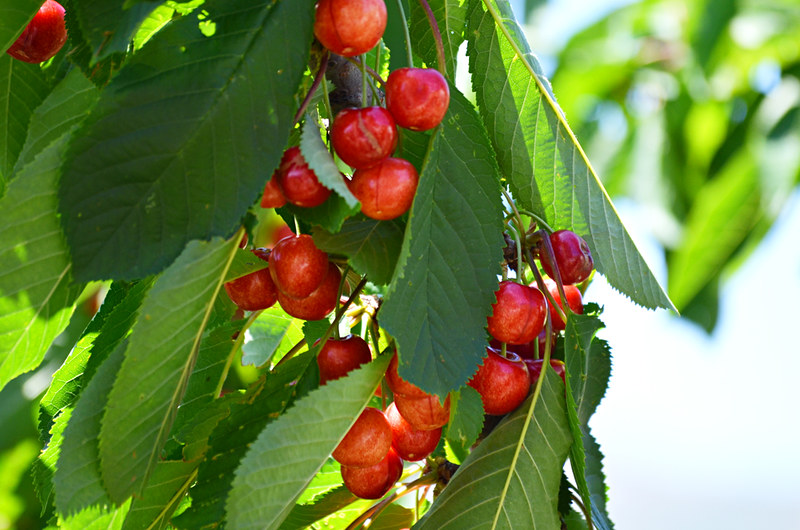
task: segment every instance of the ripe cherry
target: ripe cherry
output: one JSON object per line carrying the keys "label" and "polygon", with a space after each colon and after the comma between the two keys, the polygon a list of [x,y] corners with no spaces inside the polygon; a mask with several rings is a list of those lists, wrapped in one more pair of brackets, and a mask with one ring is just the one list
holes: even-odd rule
{"label": "ripe cherry", "polygon": [[427,396],[428,394],[415,385],[401,378],[398,372],[398,355],[395,353],[389,364],[385,377],[388,386],[396,396],[401,396],[409,398],[422,398]]}
{"label": "ripe cherry", "polygon": [[329,338],[316,357],[320,373],[320,384],[323,385],[328,381],[334,380],[344,376],[352,370],[371,361],[372,357],[369,347],[365,340],[358,336],[352,334],[339,339]]}
{"label": "ripe cherry", "polygon": [[269,258],[269,269],[273,280],[279,291],[287,297],[300,299],[308,296],[320,286],[328,272],[328,255],[317,248],[311,236],[306,234],[301,234],[295,237],[285,238],[275,244]]}
{"label": "ripe cherry", "polygon": [[317,38],[326,48],[339,55],[350,57],[365,53],[374,47],[382,37],[387,23],[387,13],[384,0],[320,0],[316,7],[316,17],[314,25],[314,33]]}
{"label": "ripe cherry", "polygon": [[399,68],[390,74],[385,85],[386,105],[398,125],[405,128],[418,131],[428,130],[438,125],[444,117],[449,105],[449,87],[444,77],[436,69],[414,68]]}
{"label": "ripe cherry", "polygon": [[479,392],[486,413],[492,415],[503,415],[516,409],[527,397],[530,385],[527,367],[521,358],[513,352],[507,352],[507,357],[502,357],[497,350],[489,347],[483,364],[467,384]]}
{"label": "ripe cherry", "polygon": [[[528,368],[530,384],[531,386],[535,385],[541,373],[543,365],[543,359],[534,360],[532,359],[525,359],[525,363]],[[563,381],[566,385],[565,376],[566,371],[564,362],[554,359],[550,359],[550,367],[555,370],[555,373],[561,377]]]}
{"label": "ripe cherry", "polygon": [[336,306],[339,287],[342,278],[341,273],[335,264],[329,263],[328,272],[322,284],[307,297],[301,299],[289,298],[278,290],[278,302],[287,314],[299,319],[310,321],[323,319],[334,310]]}
{"label": "ripe cherry", "polygon": [[442,404],[437,396],[428,394],[420,398],[410,398],[399,394],[395,394],[395,404],[399,412],[408,423],[418,430],[432,430],[440,428],[449,421],[450,413],[450,397],[448,396]]}
{"label": "ripe cherry", "polygon": [[[594,268],[593,259],[588,245],[584,239],[570,230],[559,230],[552,233],[549,237],[556,263],[558,267],[563,284],[577,284],[587,279]],[[540,243],[540,260],[545,271],[551,278],[555,278],[554,272]]]}
{"label": "ripe cherry", "polygon": [[321,184],[313,170],[310,169],[298,147],[294,146],[285,151],[276,174],[280,188],[288,201],[294,205],[308,208],[318,206],[325,202],[332,191]]}
{"label": "ripe cherry", "polygon": [[374,165],[392,154],[397,144],[398,135],[394,119],[391,113],[382,107],[374,106],[361,108],[345,108],[336,115],[331,128],[331,143],[338,156],[347,164],[355,169],[367,168]]}
{"label": "ripe cherry", "polygon": [[392,433],[391,428],[383,412],[375,408],[366,407],[332,453],[333,458],[341,464],[346,466],[363,467],[372,466],[384,459],[392,444]]}
{"label": "ripe cherry", "polygon": [[400,413],[393,401],[388,407],[385,414],[392,430],[393,441],[392,446],[400,457],[406,461],[418,461],[424,459],[433,452],[441,439],[442,429],[422,430],[415,429]]}
{"label": "ripe cherry", "polygon": [[[271,307],[277,300],[278,292],[267,268],[264,268],[233,280],[225,283],[224,287],[231,300],[242,310],[255,311]],[[253,253],[260,258],[266,260],[262,249],[253,249]]]}
{"label": "ripe cherry", "polygon": [[419,179],[417,171],[412,164],[403,159],[390,157],[367,169],[356,170],[351,181],[347,184],[353,194],[361,203],[361,211],[368,217],[378,220],[387,220],[396,218],[409,210],[413,202]]}
{"label": "ripe cherry", "polygon": [[[583,314],[583,308],[581,292],[575,285],[568,285],[564,284],[564,292],[567,299],[567,303],[572,312],[578,314]],[[558,305],[563,309],[563,303],[560,296],[556,282],[548,278],[545,283],[549,292]],[[552,325],[555,330],[564,330],[566,326],[565,322],[561,319],[554,307],[549,307]]]}
{"label": "ripe cherry", "polygon": [[382,461],[370,467],[361,467],[341,466],[341,474],[344,484],[351,493],[363,499],[378,499],[384,496],[402,476],[403,462],[396,452],[391,447]]}
{"label": "ripe cherry", "polygon": [[279,184],[276,170],[266,184],[262,196],[260,203],[261,208],[280,208],[286,204],[287,200],[281,189]]}
{"label": "ripe cherry", "polygon": [[67,34],[65,22],[65,10],[59,3],[53,0],[47,0],[40,8],[18,39],[8,48],[7,53],[18,60],[30,63],[40,63],[49,59],[58,53],[67,40]]}
{"label": "ripe cherry", "polygon": [[544,327],[547,308],[545,297],[537,288],[523,285],[510,280],[500,282],[499,289],[495,292],[496,300],[492,307],[492,315],[487,318],[489,334],[497,340],[511,344],[523,344],[532,341]]}
{"label": "ripe cherry", "polygon": [[274,227],[270,232],[270,236],[271,248],[280,241],[288,237],[292,237],[295,235],[291,228],[284,222],[281,222],[280,224]]}

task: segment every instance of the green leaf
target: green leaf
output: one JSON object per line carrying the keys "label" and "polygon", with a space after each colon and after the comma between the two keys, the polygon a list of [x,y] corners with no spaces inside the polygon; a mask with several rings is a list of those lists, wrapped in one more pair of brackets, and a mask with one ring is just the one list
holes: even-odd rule
{"label": "green leaf", "polygon": [[402,528],[410,528],[415,520],[414,510],[401,506],[398,504],[394,503],[389,505],[378,514],[371,522],[369,528],[372,530],[394,530]]}
{"label": "green leaf", "polygon": [[237,469],[226,505],[226,517],[229,528],[279,528],[300,495],[370,400],[388,365],[389,355],[384,355],[341,378],[311,392],[265,429],[258,437]]}
{"label": "green leaf", "polygon": [[360,206],[352,207],[348,206],[347,202],[338,194],[332,193],[324,203],[316,207],[310,208],[304,208],[287,203],[287,205],[281,209],[289,212],[288,220],[295,216],[300,220],[311,226],[318,226],[329,232],[335,233],[339,231],[347,218],[352,216],[359,211]]}
{"label": "green leaf", "polygon": [[[0,51],[5,52],[24,30],[26,26],[36,13],[42,4],[41,0],[7,0],[0,4]],[[3,53],[4,57],[12,58]]]}
{"label": "green leaf", "polygon": [[391,280],[395,265],[400,254],[406,224],[399,220],[379,221],[359,215],[345,221],[338,233],[332,233],[317,227],[313,232],[314,241],[320,249],[330,254],[338,254],[346,256],[352,268],[361,275],[366,274],[373,284],[388,284]]}
{"label": "green leaf", "polygon": [[534,406],[533,396],[503,420],[488,437],[483,440],[460,467],[447,486],[415,528],[443,530],[453,528],[475,528],[554,529],[560,527],[557,505],[562,469],[572,441],[568,426],[563,383],[550,369],[545,374],[539,397]]}
{"label": "green leaf", "polygon": [[216,32],[208,37],[199,30],[196,17],[184,16],[166,26],[127,62],[107,87],[69,151],[60,190],[60,206],[67,238],[72,250],[77,278],[135,278],[158,272],[175,259],[190,239],[230,235],[265,185],[264,168],[276,168],[292,126],[294,96],[305,69],[311,37],[313,0],[283,2],[242,0],[206,2],[203,7]]}
{"label": "green leaf", "polygon": [[121,530],[129,507],[131,503],[126,503],[120,507],[108,506],[91,506],[72,516],[58,521],[58,528],[66,530]]}
{"label": "green leaf", "polygon": [[[611,285],[638,303],[649,308],[674,308],[630,238],[599,179],[592,168],[552,94],[549,83],[542,73],[540,64],[531,53],[523,32],[516,22],[507,0],[488,0],[475,6],[469,19],[468,48],[473,85],[481,113],[487,126],[502,171],[519,206],[532,211],[546,220],[555,229],[571,229],[583,237],[590,246],[597,271],[603,274]],[[485,11],[483,5],[491,5],[491,11]]]}
{"label": "green leaf", "polygon": [[[42,70],[37,66],[17,60],[4,53],[0,57],[0,93],[0,107],[3,111],[0,115],[0,198],[4,194],[4,189],[13,177],[12,170],[23,147],[27,129],[35,110],[46,97],[49,87]],[[4,21],[3,8],[0,8],[0,32]]]}
{"label": "green leaf", "polygon": [[136,530],[144,528],[151,529],[163,529],[168,526],[172,514],[178,506],[182,498],[181,492],[186,492],[195,476],[194,472],[197,466],[197,462],[172,461],[161,461],[155,467],[152,475],[142,495],[134,498],[122,528]]}
{"label": "green leaf", "polygon": [[[279,530],[301,530],[307,528],[313,523],[321,519],[339,511],[359,499],[343,485],[329,491],[315,499],[312,503],[295,505],[281,525]],[[341,475],[338,480],[341,482]]]}
{"label": "green leaf", "polygon": [[[459,47],[463,41],[468,11],[467,0],[431,0],[429,4],[434,14],[443,42],[445,53],[446,74],[451,80],[455,79],[456,60]],[[422,57],[428,67],[437,68],[437,54],[435,42],[428,18],[419,1],[412,1],[410,5],[411,15],[410,30],[414,52]]]}
{"label": "green leaf", "polygon": [[606,510],[606,487],[602,461],[603,457],[598,444],[590,431],[589,426],[583,426],[583,444],[586,456],[586,476],[591,500],[592,518],[595,525],[599,530],[613,530],[614,526],[611,522]]}
{"label": "green leaf", "polygon": [[91,65],[116,53],[126,53],[133,37],[140,25],[161,2],[147,1],[138,2],[128,9],[123,9],[124,0],[87,0],[75,3],[70,6],[81,27],[81,32],[88,43],[92,52]]}
{"label": "green leaf", "polygon": [[571,315],[568,320],[564,343],[564,356],[571,392],[575,400],[577,415],[582,426],[586,425],[605,394],[611,373],[611,356],[607,342],[597,337],[596,333],[605,326],[598,316],[601,310],[594,304],[588,304],[583,315]]}
{"label": "green leaf", "polygon": [[451,417],[445,432],[445,436],[449,450],[448,459],[457,464],[461,463],[468,457],[471,448],[480,434],[484,423],[484,412],[482,402],[479,393],[469,386],[465,386],[457,393],[451,394]]}
{"label": "green leaf", "polygon": [[308,165],[314,172],[321,183],[341,196],[350,208],[355,208],[359,203],[358,199],[351,193],[329,150],[322,140],[316,120],[311,114],[307,114],[303,125],[300,146],[302,154]]}
{"label": "green leaf", "polygon": [[488,139],[479,118],[470,104],[455,88],[451,88],[451,103],[443,122],[433,135],[409,218],[400,258],[381,310],[381,323],[398,344],[400,375],[426,391],[441,396],[464,385],[486,354],[485,328],[501,270],[503,239],[503,215],[497,169]]}
{"label": "green leaf", "polygon": [[56,469],[56,464],[60,454],[64,431],[71,416],[72,408],[66,408],[50,423],[46,445],[32,467],[32,476],[38,499],[42,507],[42,515],[52,503],[54,474]]}
{"label": "green leaf", "polygon": [[272,357],[292,326],[299,326],[299,321],[288,315],[277,304],[262,312],[248,331],[253,338],[242,346],[242,365],[262,366]]}
{"label": "green leaf", "polygon": [[140,315],[132,329],[124,362],[109,396],[108,408],[104,416],[100,439],[101,473],[110,497],[119,504],[132,494],[141,491],[158,459],[176,415],[197,357],[201,338],[215,298],[221,288],[222,279],[234,253],[236,242],[216,240],[211,242],[192,242],[175,262],[156,281],[144,300]]}
{"label": "green leaf", "polygon": [[260,258],[249,250],[243,249],[237,249],[232,262],[226,274],[225,281],[227,282],[268,267],[268,262]]}
{"label": "green leaf", "polygon": [[11,379],[39,365],[50,343],[66,327],[73,310],[72,305],[81,289],[71,284],[72,268],[56,213],[56,184],[62,155],[68,134],[59,141],[52,144],[21,171],[16,179],[10,184],[6,194],[0,201],[0,274],[0,390]]}

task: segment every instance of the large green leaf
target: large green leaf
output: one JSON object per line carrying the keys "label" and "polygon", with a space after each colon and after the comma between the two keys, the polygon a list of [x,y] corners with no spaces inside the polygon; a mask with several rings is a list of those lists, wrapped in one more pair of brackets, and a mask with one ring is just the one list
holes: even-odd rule
{"label": "large green leaf", "polygon": [[278,528],[290,512],[300,495],[370,400],[388,365],[389,355],[384,355],[341,378],[311,392],[265,429],[258,437],[237,469],[226,505],[227,528]]}
{"label": "large green leaf", "polygon": [[112,80],[71,147],[61,183],[60,207],[78,278],[136,278],[161,270],[175,259],[190,239],[229,235],[261,191],[271,169],[277,165],[292,125],[294,96],[305,69],[311,37],[313,0],[282,2],[242,0],[206,2],[203,7],[214,33],[207,37],[198,27],[197,17],[185,16],[169,24],[136,53]]}
{"label": "large green leaf", "polygon": [[56,213],[56,183],[61,159],[68,134],[52,144],[21,171],[16,179],[10,184],[6,194],[0,201],[0,318],[0,389],[11,379],[39,365],[50,343],[66,326],[72,312],[72,305],[80,290],[71,284],[71,264]]}
{"label": "large green leaf", "polygon": [[42,4],[41,0],[2,0],[0,3],[0,51],[4,53],[7,49],[23,31],[28,23],[33,17]]}
{"label": "large green leaf", "polygon": [[[281,525],[279,530],[301,530],[307,528],[313,523],[338,511],[346,507],[356,501],[357,497],[349,491],[346,487],[342,485],[321,495],[312,502],[305,504],[298,504],[293,507],[291,511]],[[337,472],[340,482],[341,478],[339,472]]]}
{"label": "large green leaf", "polygon": [[502,421],[489,436],[482,441],[462,465],[430,509],[415,528],[440,530],[469,528],[540,529],[550,530],[560,527],[557,505],[562,468],[572,442],[568,426],[563,384],[551,369],[545,373],[539,398],[535,403],[532,396],[521,406]]}
{"label": "large green leaf", "polygon": [[186,491],[195,477],[196,462],[172,461],[161,461],[155,467],[152,475],[142,495],[134,498],[122,528],[134,530],[143,529],[165,529],[168,525],[172,514],[182,499],[181,493]]}
{"label": "large green leaf", "polygon": [[[44,75],[39,67],[15,59],[4,53],[0,57],[0,106],[3,110],[0,114],[0,197],[2,197],[4,189],[12,177],[12,169],[23,147],[28,126],[35,109],[41,104],[47,94],[49,87]],[[2,7],[0,8],[0,31],[3,23]]]}
{"label": "large green leaf", "polygon": [[309,167],[313,170],[320,182],[343,198],[349,207],[354,207],[360,202],[349,190],[342,174],[321,137],[321,133],[316,121],[316,113],[312,114],[307,114],[303,125],[300,146],[301,152]]}
{"label": "large green leaf", "polygon": [[313,235],[316,245],[326,253],[346,255],[352,268],[360,274],[366,274],[370,281],[376,284],[388,284],[391,280],[395,265],[400,253],[405,227],[401,220],[379,221],[359,215],[345,221],[338,233],[332,233],[319,228],[314,229]]}
{"label": "large green leaf", "polygon": [[133,327],[123,364],[108,398],[108,407],[104,415],[100,439],[101,473],[110,496],[117,504],[142,489],[154,467],[168,435],[195,364],[203,332],[226,271],[234,254],[236,242],[216,239],[211,242],[192,242],[175,262],[156,281],[144,300],[139,317]]}
{"label": "large green leaf", "polygon": [[448,459],[459,465],[468,457],[471,448],[480,434],[484,424],[484,411],[480,395],[471,387],[465,386],[459,392],[451,394],[451,417],[444,434],[447,443]]}
{"label": "large green leaf", "polygon": [[672,304],[655,278],[624,227],[602,184],[593,170],[553,96],[550,87],[529,47],[523,32],[516,22],[507,0],[476,0],[469,20],[468,49],[473,85],[481,112],[498,156],[498,161],[518,205],[541,216],[555,229],[571,229],[585,238],[591,248],[597,270],[607,278],[610,284],[643,306],[673,308]]}
{"label": "large green leaf", "polygon": [[490,311],[501,270],[503,239],[503,215],[497,169],[485,130],[470,103],[452,88],[450,106],[441,126],[432,137],[406,230],[400,258],[380,313],[381,323],[398,344],[400,375],[426,391],[442,396],[466,383],[486,354],[486,319]]}
{"label": "large green leaf", "polygon": [[75,3],[70,6],[81,27],[81,31],[84,37],[88,41],[92,54],[92,63],[99,59],[103,59],[114,53],[126,53],[132,39],[139,26],[161,2],[157,1],[147,1],[139,2],[127,9],[123,9],[124,0],[85,0]]}
{"label": "large green leaf", "polygon": [[[443,41],[445,57],[446,74],[451,80],[455,79],[456,60],[459,47],[463,41],[468,9],[468,0],[430,0],[429,4],[436,20]],[[410,4],[410,30],[415,53],[422,57],[429,68],[437,68],[437,52],[434,39],[429,20],[419,0],[412,0]]]}

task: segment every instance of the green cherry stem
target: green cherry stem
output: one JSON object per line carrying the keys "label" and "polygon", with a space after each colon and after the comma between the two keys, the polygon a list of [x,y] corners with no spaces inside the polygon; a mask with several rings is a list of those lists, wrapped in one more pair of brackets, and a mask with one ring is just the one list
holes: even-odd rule
{"label": "green cherry stem", "polygon": [[360,69],[361,71],[362,83],[361,104],[362,108],[367,106],[368,101],[367,90],[368,86],[366,66],[366,54],[362,54],[360,57]]}
{"label": "green cherry stem", "polygon": [[447,77],[446,66],[446,61],[442,36],[434,14],[427,0],[419,0],[420,4],[425,11],[429,22],[436,45],[437,57],[437,66],[439,71],[443,76]]}
{"label": "green cherry stem", "polygon": [[402,19],[404,23],[400,25],[403,27],[406,45],[407,59],[408,63],[408,67],[414,67],[413,54],[411,40],[409,29],[409,25],[406,16],[402,0],[395,0]]}
{"label": "green cherry stem", "polygon": [[326,110],[327,115],[329,124],[332,124],[334,118],[331,104],[328,91],[326,79],[324,75],[321,80],[323,104]]}
{"label": "green cherry stem", "polygon": [[309,104],[311,99],[319,86],[323,81],[326,72],[329,59],[329,51],[326,49],[323,53],[320,59],[320,65],[310,88],[300,106],[294,116],[294,123],[297,124],[304,113]]}
{"label": "green cherry stem", "polygon": [[[544,294],[547,299],[549,305],[554,308],[563,322],[566,322],[566,316],[562,307],[554,301],[555,300],[546,286],[542,276],[535,264],[529,248],[525,247],[525,256],[533,273],[540,291]],[[547,319],[548,325],[550,325],[550,317],[548,312]],[[565,294],[561,294],[562,300],[566,300]]]}

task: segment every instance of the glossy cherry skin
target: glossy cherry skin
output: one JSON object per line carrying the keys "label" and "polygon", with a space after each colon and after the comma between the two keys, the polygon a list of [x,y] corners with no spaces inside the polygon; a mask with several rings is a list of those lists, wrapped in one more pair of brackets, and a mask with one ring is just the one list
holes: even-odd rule
{"label": "glossy cherry skin", "polygon": [[492,307],[492,315],[487,318],[488,330],[490,335],[499,341],[511,344],[524,344],[533,340],[544,327],[547,309],[546,300],[544,296],[537,288],[519,284],[509,279],[500,283],[498,290],[495,292],[496,300]]}
{"label": "glossy cherry skin", "polygon": [[378,220],[389,220],[400,216],[409,210],[413,202],[419,179],[418,174],[414,166],[404,159],[390,157],[369,168],[356,170],[351,181],[347,184],[353,194],[361,203],[361,211],[368,217]]}
{"label": "glossy cherry skin", "polygon": [[409,398],[422,398],[428,396],[428,394],[415,385],[401,378],[398,372],[398,355],[395,353],[390,362],[385,375],[386,382],[388,386],[396,396],[401,396]]}
{"label": "glossy cherry skin", "polygon": [[422,131],[430,129],[438,125],[442,120],[449,106],[449,87],[444,77],[436,69],[414,68],[401,68],[394,71],[389,75],[385,86],[386,106],[399,126],[413,130]]}
{"label": "glossy cherry skin", "polygon": [[[543,359],[533,360],[535,359],[526,359],[524,361],[528,368],[529,378],[531,386],[535,385],[541,373],[543,365]],[[566,371],[564,362],[554,359],[550,359],[550,367],[555,370],[555,373],[561,377],[562,381],[566,384],[565,377],[565,371]]]}
{"label": "glossy cherry skin", "polygon": [[40,8],[18,39],[8,48],[7,53],[18,60],[30,63],[41,63],[49,59],[58,53],[67,40],[67,34],[65,22],[65,10],[57,1],[47,0]]}
{"label": "glossy cherry skin", "polygon": [[356,169],[369,168],[392,154],[397,144],[398,134],[394,118],[385,108],[377,106],[360,108],[345,108],[336,115],[331,128],[331,142],[336,153],[345,163]]}
{"label": "glossy cherry skin", "polygon": [[286,297],[282,292],[278,291],[278,302],[287,314],[299,319],[310,321],[323,319],[333,311],[336,306],[339,286],[342,276],[335,264],[329,263],[328,272],[320,287],[305,298],[298,299]]}
{"label": "glossy cherry skin", "polygon": [[263,208],[280,208],[286,204],[287,200],[278,182],[277,169],[266,184],[261,198],[260,205]]}
{"label": "glossy cherry skin", "polygon": [[279,291],[286,297],[299,299],[307,297],[321,285],[328,272],[328,257],[326,253],[318,249],[310,235],[302,234],[297,236],[280,240],[273,248],[269,258],[269,269],[273,280]]}
{"label": "glossy cherry skin", "polygon": [[[572,312],[578,314],[583,314],[583,308],[581,292],[576,286],[564,284],[564,292],[567,299],[567,303]],[[560,296],[556,282],[550,279],[545,279],[545,283],[551,295],[558,305],[563,309],[563,303]],[[554,307],[549,307],[552,325],[555,330],[564,330],[566,326],[565,322],[561,319]]]}
{"label": "glossy cherry skin", "polygon": [[383,412],[371,407],[366,407],[333,452],[332,457],[342,465],[357,467],[366,467],[375,465],[384,459],[392,444],[392,433],[391,428]]}
{"label": "glossy cherry skin", "polygon": [[361,467],[341,466],[341,474],[344,484],[351,493],[363,499],[378,499],[384,496],[402,476],[403,463],[400,457],[391,447],[384,459],[379,463],[369,467]]}
{"label": "glossy cherry skin", "polygon": [[292,237],[295,235],[291,228],[287,224],[282,222],[282,223],[276,226],[271,230],[269,235],[271,244],[270,248],[271,248],[280,241],[288,237]]}
{"label": "glossy cherry skin", "polygon": [[528,371],[524,362],[519,356],[512,352],[507,352],[507,357],[502,357],[497,350],[490,347],[482,365],[467,384],[479,392],[486,413],[492,415],[501,415],[509,413],[518,407],[527,397],[530,386]]}
{"label": "glossy cherry skin", "polygon": [[344,376],[354,369],[372,360],[371,352],[365,340],[358,336],[353,334],[337,339],[329,338],[316,356],[320,374],[320,384],[323,385],[327,382]]}
{"label": "glossy cherry skin", "polygon": [[331,195],[331,190],[321,184],[313,170],[309,168],[298,146],[289,148],[285,151],[276,174],[278,178],[278,183],[287,201],[297,206],[309,208],[321,205]]}
{"label": "glossy cherry skin", "polygon": [[384,413],[392,430],[393,441],[392,446],[402,460],[409,461],[418,461],[424,459],[433,452],[441,439],[442,429],[422,430],[416,429],[402,416],[393,401]]}
{"label": "glossy cherry skin", "polygon": [[395,404],[402,417],[417,430],[432,430],[440,428],[449,421],[450,413],[450,397],[448,396],[442,404],[437,396],[428,394],[424,397],[418,398],[410,398],[399,394],[395,394]]}
{"label": "glossy cherry skin", "polygon": [[[593,259],[588,245],[584,239],[570,230],[558,230],[549,236],[550,241],[563,284],[576,284],[586,280],[594,269]],[[554,272],[545,255],[546,254],[540,243],[540,261],[548,276],[555,278]]]}
{"label": "glossy cherry skin", "polygon": [[316,7],[316,16],[314,26],[314,34],[324,47],[339,55],[351,57],[365,53],[373,48],[382,38],[387,22],[387,13],[384,0],[320,0]]}
{"label": "glossy cherry skin", "polygon": [[[277,301],[278,291],[270,275],[268,268],[264,268],[233,280],[225,283],[224,287],[229,297],[241,310],[254,311],[265,309],[271,307]],[[263,259],[262,255],[255,249],[253,253]]]}

